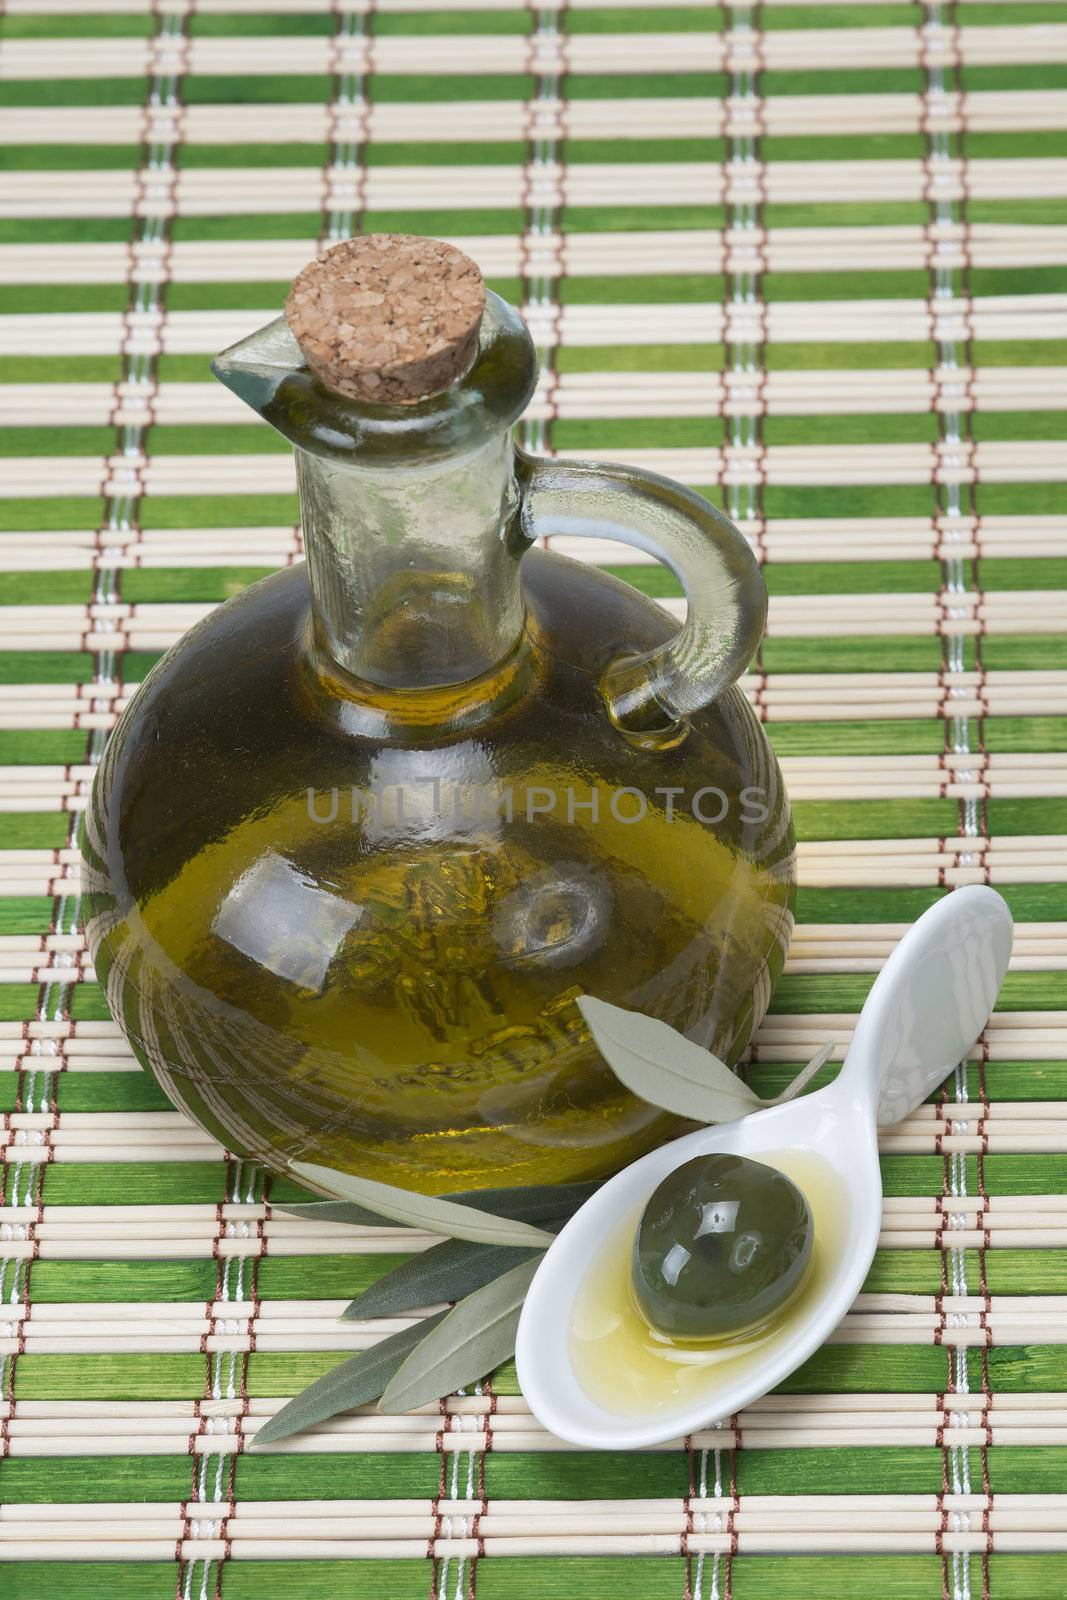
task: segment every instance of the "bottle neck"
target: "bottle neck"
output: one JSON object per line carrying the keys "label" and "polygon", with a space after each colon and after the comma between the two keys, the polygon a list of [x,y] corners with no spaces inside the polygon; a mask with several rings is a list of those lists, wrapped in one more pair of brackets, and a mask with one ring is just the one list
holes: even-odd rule
{"label": "bottle neck", "polygon": [[296,448],[297,475],[317,642],[345,673],[379,689],[418,690],[463,683],[492,671],[511,653],[522,634],[524,617],[519,565],[526,542],[520,531],[510,432],[505,429],[471,454],[409,468],[393,467],[371,470]]}

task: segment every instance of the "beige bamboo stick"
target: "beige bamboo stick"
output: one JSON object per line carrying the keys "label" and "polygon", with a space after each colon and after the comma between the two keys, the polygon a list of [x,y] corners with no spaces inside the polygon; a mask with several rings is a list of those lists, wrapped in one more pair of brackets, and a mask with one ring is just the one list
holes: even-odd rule
{"label": "beige bamboo stick", "polygon": [[[937,223],[928,232],[917,225],[856,227],[662,231],[466,236],[458,241],[488,276],[520,276],[524,262],[551,278],[567,273],[608,277],[659,270],[668,249],[674,271],[731,271],[749,265],[757,272],[816,270],[830,248],[845,270],[885,269],[918,270],[926,267],[932,242],[941,264],[956,265],[966,256],[981,268],[1015,267],[1027,262],[1054,265],[1063,260],[1064,228],[1054,224],[1030,225]],[[161,282],[165,272],[157,245],[134,243],[131,261],[123,245],[90,242],[78,246],[24,243],[0,246],[0,282],[116,282],[131,269],[134,282]],[[169,282],[279,282],[295,275],[315,247],[311,238],[240,243],[177,240],[167,257],[166,276]],[[617,102],[616,131],[597,125],[585,136],[575,130],[585,120],[579,108],[600,108],[600,101],[572,101],[565,111],[572,137],[638,137],[642,105],[652,108],[647,117],[653,136],[684,135],[686,120],[659,107],[697,105],[706,136],[721,125],[720,102]],[[139,108],[54,108],[45,113],[28,107],[0,114],[0,130],[10,126],[17,144],[39,131],[54,140],[66,114],[76,119],[79,134],[86,118],[132,119],[136,138],[143,132]],[[390,113],[404,113],[392,136],[411,139],[420,119],[462,116],[467,134],[474,134],[477,106],[438,104],[371,107],[370,124]],[[183,122],[183,145],[198,114],[209,114],[225,127],[235,112],[256,111],[255,133],[271,131],[266,107],[190,107]],[[325,122],[324,108],[286,107],[274,125],[291,139],[294,114],[307,109]],[[1061,95],[1051,94],[1058,110],[1045,112],[1044,128],[1064,119]],[[854,120],[869,129],[871,116],[865,100],[857,100]],[[525,107],[513,108],[520,138],[527,135]],[[921,381],[922,374],[897,371],[896,382]],[[909,133],[922,112],[915,104],[906,125]],[[845,97],[833,96],[815,104],[829,107]],[[1013,103],[1030,107],[1029,96]],[[747,121],[737,132],[753,132]],[[448,137],[437,127],[432,137]]]}
{"label": "beige bamboo stick", "polygon": [[[991,441],[976,444],[972,460],[927,444],[772,446],[759,450],[745,446],[631,450],[632,464],[697,484],[763,481],[788,486],[827,482],[874,485],[972,481],[977,471],[985,482],[1064,481],[1067,467],[1041,440]],[[296,486],[292,457],[280,453],[261,456],[70,456],[13,458],[2,487],[5,496],[40,497],[45,494],[97,495],[100,491],[148,494],[247,492],[288,493]],[[906,612],[933,598],[929,595],[901,594],[879,597],[886,612]],[[1014,591],[991,591],[984,604],[1006,611],[1020,610],[1020,594]],[[1055,590],[1040,591],[1043,611],[1056,615],[1064,608]],[[13,620],[21,629],[30,625],[42,607],[26,605]],[[561,459],[599,459],[606,453],[596,450],[559,452]],[[872,595],[844,597],[860,611],[875,611]],[[812,599],[840,607],[841,596],[817,596]],[[137,614],[153,618],[158,608],[146,604]],[[778,606],[786,610],[788,601],[809,597],[783,597]]]}
{"label": "beige bamboo stick", "polygon": [[[251,15],[286,13],[304,15],[366,15],[372,10],[380,15],[395,12],[432,12],[439,9],[438,0],[334,0],[256,0],[197,0],[198,14]],[[11,13],[60,16],[80,13],[83,0],[12,0]],[[141,0],[107,0],[99,5],[99,13],[110,15],[129,14],[142,15]],[[465,0],[465,11],[484,12],[513,9],[513,0]],[[183,8],[184,0],[161,0],[160,10],[165,15]],[[587,0],[584,9],[601,9],[607,5],[607,0]],[[636,5],[638,0],[622,0],[617,8],[613,0],[612,9],[627,9]],[[546,0],[545,10],[561,9],[562,0]],[[800,0],[782,0],[783,5],[797,4]],[[872,4],[876,0],[857,0],[861,4]],[[826,0],[831,6],[843,0]]]}
{"label": "beige bamboo stick", "polygon": [[[1061,674],[1033,672],[1022,677],[993,670],[984,675],[974,673],[945,675],[943,682],[933,673],[914,673],[915,683],[908,683],[908,674],[871,674],[871,683],[828,673],[827,682],[790,684],[789,675],[748,673],[739,680],[742,691],[784,720],[808,715],[818,719],[829,717],[844,697],[852,720],[865,711],[882,718],[895,713],[916,716],[955,712],[960,705],[985,703],[987,714],[1003,714],[1006,707],[1031,703],[1036,710],[1055,710],[1067,697],[1067,685],[1059,681]],[[67,722],[95,711],[119,712],[130,702],[131,691],[115,684],[100,686],[107,691],[98,695],[91,684],[0,686],[0,716],[16,715],[18,705],[26,706],[25,717],[63,716]]]}
{"label": "beige bamboo stick", "polygon": [[[991,1546],[991,1534],[930,1531],[832,1531],[785,1530],[685,1535],[684,1550],[696,1554],[736,1550],[744,1554],[889,1554],[982,1553]],[[683,1551],[682,1536],[650,1533],[481,1537],[435,1537],[432,1542],[435,1556],[456,1560],[544,1556],[577,1557],[642,1555],[679,1556]],[[405,1539],[292,1539],[270,1538],[239,1540],[182,1537],[178,1546],[179,1558],[186,1561],[259,1560],[279,1561],[376,1559],[421,1560],[427,1553],[427,1539],[421,1537]],[[73,1539],[55,1547],[46,1540],[23,1539],[4,1546],[4,1558],[15,1561],[175,1561],[176,1548],[174,1539],[139,1540]],[[1067,1536],[1059,1531],[1004,1532],[994,1540],[997,1553],[1032,1553],[1063,1550]]]}
{"label": "beige bamboo stick", "polygon": [[[493,1498],[485,1517],[494,1516],[498,1532],[508,1526],[555,1515],[563,1527],[637,1520],[660,1519],[681,1531],[688,1515],[711,1517],[733,1513],[751,1526],[787,1523],[795,1512],[819,1526],[857,1526],[887,1518],[942,1519],[942,1514],[989,1514],[997,1527],[1053,1526],[1067,1510],[1067,1497],[1055,1494],[951,1493],[940,1494],[858,1494],[738,1495],[695,1494],[687,1497],[559,1500]],[[388,1525],[437,1515],[456,1518],[472,1515],[471,1499],[439,1497],[434,1499],[262,1501],[258,1500],[34,1503],[0,1507],[0,1524],[6,1535],[17,1522],[42,1533],[70,1525],[100,1530],[102,1525],[117,1524],[144,1533],[148,1527],[171,1519],[229,1523],[234,1532],[241,1526],[244,1537],[264,1523],[303,1525],[311,1533],[326,1532],[326,1524],[349,1526],[374,1518]]]}
{"label": "beige bamboo stick", "polygon": [[[982,298],[956,296],[950,307],[936,301],[901,298],[891,300],[772,302],[764,307],[766,329],[754,309],[715,302],[643,305],[568,305],[550,322],[535,304],[523,308],[539,342],[552,348],[561,342],[571,345],[719,342],[757,335],[779,343],[804,342],[908,341],[947,338],[1061,340],[1067,327],[1067,295],[1033,294]],[[277,313],[267,300],[259,310],[128,313],[11,314],[0,321],[0,355],[110,354],[124,336],[135,349],[155,350],[160,343],[164,353],[208,354],[248,333]]]}
{"label": "beige bamboo stick", "polygon": [[[505,35],[434,36],[429,28],[423,36],[376,36],[371,57],[369,40],[361,34],[333,39],[295,36],[286,39],[286,63],[291,73],[363,72],[400,73],[437,72],[446,76],[475,73],[633,72],[634,34],[534,34],[531,39]],[[195,37],[186,52],[185,41],[172,38],[11,39],[5,42],[4,73],[10,79],[130,76],[164,73],[178,65],[197,76],[232,72],[234,41],[223,37]],[[766,31],[757,43],[750,31],[729,29],[721,33],[641,32],[639,67],[648,72],[715,72],[765,64],[769,71],[854,65],[855,43],[848,28]],[[1002,65],[1067,59],[1067,27],[1053,23],[1034,30],[977,24],[952,30],[877,27],[864,29],[864,47],[884,68],[938,65]],[[248,75],[268,74],[277,68],[277,40],[244,35],[240,39],[242,71]]]}
{"label": "beige bamboo stick", "polygon": [[[740,385],[733,373],[632,373],[621,389],[615,373],[564,374],[554,382],[551,398],[543,383],[526,413],[532,417],[553,415],[562,420],[626,417],[697,417],[712,411],[732,415],[852,414],[863,410],[906,413],[929,410],[1044,410],[1067,402],[1067,367],[1044,367],[1035,385],[1033,369],[991,368],[923,371],[903,369],[768,373],[758,386],[753,380]],[[165,383],[149,392],[143,384],[113,385],[98,383],[0,385],[0,424],[98,425],[145,422],[150,401],[153,421],[167,425],[210,423],[253,426],[256,416],[223,387],[206,383]],[[1067,258],[1067,228],[1062,255]]]}
{"label": "beige bamboo stick", "polygon": [[[772,1449],[851,1446],[857,1443],[933,1446],[939,1428],[947,1429],[954,1444],[1014,1443],[1058,1444],[1065,1438],[1063,1395],[1030,1395],[1022,1407],[1014,1396],[951,1395],[767,1396],[749,1408],[732,1424],[701,1431],[692,1440],[695,1449],[727,1444]],[[193,1414],[192,1402],[21,1402],[4,1402],[12,1453],[30,1457],[100,1453],[168,1454],[187,1447]],[[443,1421],[435,1407],[410,1416],[387,1417],[367,1408],[332,1418],[298,1440],[272,1447],[276,1453],[327,1453],[364,1446],[377,1452],[431,1448]],[[194,1453],[230,1453],[284,1403],[280,1398],[202,1402],[216,1431],[195,1440]],[[521,1396],[501,1396],[490,1424],[494,1450],[560,1449],[562,1445],[534,1424]],[[446,1400],[442,1448],[449,1452],[485,1449],[489,1436],[470,1424],[486,1408],[476,1396]]]}
{"label": "beige bamboo stick", "polygon": [[[353,1353],[369,1349],[398,1327],[411,1325],[411,1319],[390,1319],[367,1326],[323,1318],[294,1319],[292,1327],[273,1326],[270,1318],[175,1316],[165,1319],[120,1317],[68,1323],[9,1320],[11,1331],[0,1337],[0,1354],[83,1355],[123,1352],[145,1354],[287,1352]],[[1016,1313],[1000,1308],[995,1300],[992,1312],[849,1311],[826,1341],[835,1346],[878,1344],[979,1348],[992,1340],[999,1346],[1037,1344],[1067,1345],[1067,1314],[1057,1309]]]}
{"label": "beige bamboo stick", "polygon": [[[1067,629],[1067,610],[1055,603],[1049,604],[1042,590],[1014,596],[1010,603],[995,594],[987,594],[982,600],[952,608],[941,618],[935,596],[912,595],[910,604],[878,611],[876,607],[850,608],[847,594],[808,607],[790,606],[786,597],[771,598],[769,634],[774,638],[821,638],[832,632],[872,638],[888,635],[965,637],[984,632],[992,635],[1059,634]],[[80,622],[71,607],[67,617],[34,626],[31,618],[14,623],[0,641],[0,649],[80,650],[98,649],[162,651],[171,647],[199,619],[198,615],[147,626],[140,613],[128,622],[109,623],[106,628]],[[662,602],[665,612],[682,620],[685,603],[669,599]]]}
{"label": "beige bamboo stick", "polygon": [[[983,517],[979,544],[977,522],[970,518],[869,518],[859,522],[842,519],[746,519],[742,530],[769,561],[884,560],[888,545],[897,559],[935,559],[946,555],[999,557],[1059,555],[1067,532],[1067,518]],[[238,563],[271,567],[302,559],[301,540],[292,526],[246,529],[130,530],[118,536],[108,565],[123,567],[214,566]],[[1012,684],[1033,698],[1056,692],[1064,676],[1051,668],[1048,672],[930,673],[870,673],[846,678],[856,703],[889,704],[895,687],[902,700],[934,689],[957,700],[965,689],[984,686],[987,696],[1006,696]],[[98,566],[100,555],[92,528],[67,532],[11,534],[0,545],[0,570],[63,570]],[[835,686],[846,681],[843,675],[784,674],[771,676],[747,675],[743,681],[749,691],[755,684],[789,701],[821,697],[831,705],[841,700]],[[548,545],[558,552],[595,565],[653,565],[652,554],[614,541],[552,536]],[[75,692],[76,685],[1,686],[6,697],[53,698]],[[123,691],[115,686],[100,686],[94,701],[122,700]]]}
{"label": "beige bamboo stick", "polygon": [[[1067,1411],[1067,1394],[1063,1391],[1013,1393],[948,1391],[936,1394],[923,1391],[799,1393],[772,1392],[755,1400],[739,1414],[738,1428],[782,1426],[792,1418],[818,1418],[847,1427],[866,1425],[867,1418],[882,1414],[922,1421],[938,1415],[986,1415],[1031,1420],[1047,1417],[1056,1426]],[[93,1398],[89,1399],[0,1398],[0,1418],[12,1419],[11,1428],[49,1423],[114,1421],[118,1423],[148,1420],[153,1423],[202,1417],[240,1419],[271,1417],[287,1402],[282,1397],[250,1396],[156,1399]],[[464,1394],[449,1395],[440,1406],[432,1402],[393,1421],[440,1423],[442,1415],[449,1418],[487,1417],[494,1427],[528,1429],[533,1419],[523,1394]],[[345,1432],[366,1423],[378,1426],[384,1419],[373,1404],[341,1414],[316,1426],[320,1430]]]}
{"label": "beige bamboo stick", "polygon": [[[6,1316],[11,1331],[23,1327],[44,1337],[75,1336],[80,1329],[90,1336],[111,1328],[143,1331],[149,1327],[177,1333],[210,1329],[213,1323],[255,1325],[266,1334],[339,1333],[358,1339],[378,1339],[411,1326],[420,1319],[415,1313],[395,1317],[346,1321],[337,1329],[347,1299],[289,1299],[256,1301],[217,1299],[210,1302],[175,1303],[170,1301],[104,1302],[41,1302],[29,1308],[18,1303],[10,1307]],[[971,1295],[875,1292],[858,1294],[847,1316],[856,1324],[889,1318],[931,1327],[942,1318],[967,1318],[985,1314],[993,1327],[1042,1319],[1051,1323],[1067,1314],[1067,1295]]]}
{"label": "beige bamboo stick", "polygon": [[[923,1428],[889,1424],[847,1433],[817,1428],[748,1434],[739,1442],[732,1432],[696,1432],[691,1441],[695,1449],[730,1447],[741,1442],[746,1449],[830,1449],[844,1446],[936,1448],[939,1440],[939,1424],[932,1421]],[[421,1434],[377,1434],[367,1437],[367,1446],[379,1455],[441,1450],[447,1457],[492,1449],[501,1453],[557,1452],[569,1448],[557,1439],[544,1433],[443,1432],[426,1421]],[[182,1454],[188,1450],[192,1430],[136,1437],[96,1433],[93,1437],[13,1438],[10,1454],[27,1459],[95,1457],[108,1454],[145,1456]],[[993,1444],[1021,1446],[1062,1446],[1067,1440],[1067,1428],[980,1426],[952,1428],[947,1440],[952,1447],[981,1447]],[[283,1441],[271,1453],[321,1455],[348,1453],[363,1443],[362,1435],[331,1436],[316,1432],[306,1434],[293,1446]],[[241,1438],[234,1434],[193,1435],[192,1456],[226,1456],[236,1452]],[[681,1448],[680,1438],[663,1448]]]}
{"label": "beige bamboo stick", "polygon": [[[532,196],[546,203],[590,207],[615,205],[627,199],[646,204],[742,203],[761,191],[775,204],[815,204],[833,183],[838,201],[869,199],[876,180],[878,198],[888,203],[922,200],[924,180],[921,161],[789,162],[743,165],[729,162],[643,163],[585,163],[533,169]],[[84,216],[201,217],[262,214],[279,205],[291,210],[304,203],[310,186],[321,181],[320,169],[291,167],[163,169],[155,187],[141,188],[131,170],[7,172],[0,190],[0,207],[10,217],[58,219]],[[1062,198],[1067,186],[1067,165],[1058,158],[1031,158],[1026,162],[969,160],[965,174],[960,162],[945,162],[945,199],[959,201],[972,191],[979,200]],[[364,192],[369,206],[431,209],[439,192],[439,170],[430,166],[391,166],[387,169],[371,168],[357,178],[349,168],[337,167],[326,173],[330,205],[354,201]],[[456,206],[495,208],[517,206],[531,181],[520,159],[512,165],[449,166],[449,182]]]}
{"label": "beige bamboo stick", "polygon": [[[431,13],[440,9],[439,0],[336,0],[335,12],[328,0],[198,0],[198,9],[202,14],[253,15],[277,13],[364,15],[373,10],[379,14],[419,12]],[[11,14],[56,15],[77,14],[81,9],[81,0],[9,0]],[[98,6],[99,12],[108,15],[141,14],[141,0],[107,0]],[[489,12],[513,9],[513,0],[467,0],[464,9],[476,12]],[[582,9],[629,9],[648,4],[646,0],[587,0]],[[183,0],[162,0],[161,8],[164,13],[181,7]],[[556,11],[563,9],[563,0],[549,0],[541,9]],[[782,6],[801,5],[802,0],[778,0]],[[877,4],[880,0],[856,0],[859,5]],[[825,0],[830,7],[848,0]],[[979,6],[984,0],[974,0]]]}
{"label": "beige bamboo stick", "polygon": [[[734,1508],[730,1502],[697,1501],[645,1508],[630,1501],[616,1504],[531,1502],[513,1511],[502,1511],[495,1500],[484,1511],[477,1502],[450,1502],[452,1509],[439,1512],[442,1521],[469,1521],[478,1514],[478,1532],[488,1540],[512,1537],[584,1537],[594,1532],[614,1536],[682,1535],[692,1514],[698,1534],[710,1523],[720,1533],[729,1514],[734,1532],[756,1535],[788,1531],[799,1523],[812,1533],[872,1535],[897,1529],[914,1533],[937,1533],[948,1515],[951,1526],[988,1528],[994,1534],[1067,1532],[1067,1512],[1062,1504],[1026,1508],[985,1502],[955,1506],[881,1504],[883,1496],[841,1497],[842,1504],[832,1507],[813,1506],[810,1497],[801,1495],[784,1499],[777,1509]],[[386,1512],[318,1508],[291,1514],[248,1516],[246,1505],[221,1503],[189,1513],[193,1539],[224,1536],[232,1540],[316,1541],[343,1538],[350,1541],[380,1538],[384,1532],[393,1539],[433,1539],[438,1513],[432,1505]],[[83,1514],[21,1526],[0,1524],[3,1545],[37,1535],[60,1540],[182,1539],[185,1520],[177,1509],[135,1519],[97,1516],[95,1507],[83,1507]]]}
{"label": "beige bamboo stick", "polygon": [[701,1533],[707,1521],[731,1515],[737,1532],[781,1531],[801,1523],[812,1531],[872,1532],[897,1527],[907,1530],[937,1532],[947,1515],[967,1526],[971,1515],[980,1527],[986,1518],[992,1532],[1067,1531],[1067,1506],[1063,1496],[946,1495],[940,1506],[934,1496],[844,1495],[833,1498],[800,1494],[754,1505],[752,1497],[740,1497],[738,1507],[728,1498],[693,1497],[690,1501],[565,1501],[493,1502],[483,1510],[476,1501],[396,1502],[382,1509],[365,1502],[310,1502],[289,1510],[223,1502],[179,1506],[144,1505],[133,1518],[96,1505],[63,1507],[65,1515],[0,1521],[0,1541],[38,1535],[63,1540],[74,1538],[181,1537],[185,1520],[202,1525],[194,1538],[225,1524],[230,1539],[284,1539],[375,1538],[385,1529],[391,1537],[432,1538],[436,1517],[460,1520],[479,1512],[479,1529],[487,1538],[525,1535],[579,1535],[595,1530],[620,1536],[638,1527],[642,1533],[683,1533],[692,1514]]}
{"label": "beige bamboo stick", "polygon": [[[960,96],[948,95],[932,102],[919,94],[775,95],[707,100],[686,97],[539,101],[535,111],[538,126],[575,139],[635,137],[730,137],[760,128],[769,135],[863,132],[912,132],[925,112],[946,131],[996,132],[1055,129],[1064,125],[1063,98],[1054,90],[1030,89],[1026,95],[996,89],[968,91],[965,120]],[[423,142],[430,138],[475,142],[490,118],[499,139],[518,139],[528,136],[530,111],[524,101],[472,101],[450,104],[352,102],[332,109],[340,125],[377,142]],[[182,144],[294,141],[323,142],[336,130],[323,103],[276,105],[195,105],[184,108]],[[0,136],[7,143],[133,144],[144,135],[144,112],[136,106],[20,107],[0,113]],[[149,130],[160,135],[174,131],[174,109],[164,104],[148,109]],[[299,262],[276,275],[282,280],[299,268]],[[535,248],[544,246],[543,237],[534,235]],[[984,225],[971,224],[980,237]]]}
{"label": "beige bamboo stick", "polygon": [[[198,0],[198,10],[203,14],[254,15],[275,13],[365,15],[372,10],[385,15],[398,11],[432,13],[440,9],[439,0],[336,0],[335,12],[325,0]],[[81,0],[8,0],[11,14],[56,15],[77,14],[81,8]],[[141,14],[141,0],[108,0],[97,8],[103,15]],[[465,9],[476,12],[489,12],[513,9],[513,0],[466,0]],[[620,4],[607,0],[587,0],[582,9],[623,9],[636,8],[648,0],[621,0]],[[180,8],[183,0],[162,0],[162,12]],[[563,0],[549,0],[541,9],[555,11],[563,9]],[[784,6],[800,5],[803,0],[778,0]],[[860,5],[876,4],[879,0],[857,0]],[[848,0],[825,0],[830,7]],[[984,0],[974,0],[979,6]]]}

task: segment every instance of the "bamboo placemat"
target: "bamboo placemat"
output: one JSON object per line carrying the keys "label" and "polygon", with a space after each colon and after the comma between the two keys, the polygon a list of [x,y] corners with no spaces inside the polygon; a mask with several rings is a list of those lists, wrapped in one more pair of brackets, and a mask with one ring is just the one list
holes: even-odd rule
{"label": "bamboo placemat", "polygon": [[[3,632],[0,638],[0,1070],[4,1117],[0,1355],[0,1591],[16,1600],[42,1596],[539,1600],[747,1600],[812,1594],[1053,1600],[1067,1592],[1067,802],[1067,449],[1067,6],[1027,0],[738,4],[363,0],[6,0],[0,19],[0,397]],[[768,639],[746,682],[784,761],[802,842],[798,932],[749,1074],[771,1090],[828,1036],[844,1044],[873,974],[906,924],[951,885],[987,880],[1007,895],[1019,925],[1013,969],[976,1059],[882,1145],[886,1194],[883,1242],[864,1293],[828,1345],[779,1391],[727,1424],[655,1452],[605,1457],[564,1450],[533,1423],[510,1370],[426,1415],[350,1415],[260,1457],[241,1446],[288,1395],[388,1327],[337,1322],[342,1303],[398,1258],[399,1234],[343,1231],[272,1213],[262,1179],[172,1112],[109,1022],[80,934],[75,820],[114,717],[155,657],[211,605],[301,552],[287,447],[207,377],[207,357],[277,313],[288,281],[320,240],[376,227],[455,238],[531,320],[546,365],[524,440],[538,450],[629,459],[681,477],[727,507],[762,557],[772,598]],[[607,544],[594,557],[678,608],[669,573]]]}

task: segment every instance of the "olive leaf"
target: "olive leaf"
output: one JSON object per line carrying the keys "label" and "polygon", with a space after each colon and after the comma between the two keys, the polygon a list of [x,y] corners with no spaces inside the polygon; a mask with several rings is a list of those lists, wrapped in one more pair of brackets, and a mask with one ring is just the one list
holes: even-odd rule
{"label": "olive leaf", "polygon": [[626,1087],[641,1098],[672,1113],[697,1122],[714,1123],[734,1120],[766,1105],[727,1065],[661,1020],[618,1007],[585,994],[576,1000],[597,1046],[614,1073]]}
{"label": "olive leaf", "polygon": [[[536,1223],[571,1216],[600,1186],[597,1181],[570,1184],[525,1186],[456,1192],[448,1194],[447,1199],[454,1204],[477,1208],[499,1217]],[[272,1202],[273,1209],[314,1220],[359,1226],[380,1226],[393,1220],[348,1200],[323,1200],[310,1202]]]}
{"label": "olive leaf", "polygon": [[303,1390],[262,1426],[245,1447],[254,1450],[300,1432],[337,1414],[379,1399],[388,1384],[425,1336],[450,1314],[441,1312],[384,1339],[369,1349],[342,1362]]}
{"label": "olive leaf", "polygon": [[467,1296],[421,1340],[389,1382],[381,1398],[379,1409],[386,1412],[409,1411],[476,1381],[512,1355],[523,1301],[540,1261],[535,1257]]}
{"label": "olive leaf", "polygon": [[345,1320],[393,1316],[416,1308],[434,1305],[441,1301],[457,1301],[530,1259],[530,1251],[521,1249],[448,1239],[412,1257],[371,1285],[352,1301],[342,1314]]}
{"label": "olive leaf", "polygon": [[825,1045],[780,1096],[765,1101],[716,1056],[696,1045],[665,1022],[585,995],[576,1000],[597,1046],[617,1078],[642,1099],[672,1113],[697,1122],[720,1124],[787,1101],[799,1093],[826,1061],[834,1048],[832,1044]]}
{"label": "olive leaf", "polygon": [[458,1204],[453,1200],[430,1196],[356,1176],[316,1164],[292,1162],[289,1169],[300,1178],[337,1196],[373,1211],[378,1219],[387,1218],[406,1226],[482,1243],[543,1248],[552,1242],[553,1235],[528,1223],[499,1217],[475,1207]]}

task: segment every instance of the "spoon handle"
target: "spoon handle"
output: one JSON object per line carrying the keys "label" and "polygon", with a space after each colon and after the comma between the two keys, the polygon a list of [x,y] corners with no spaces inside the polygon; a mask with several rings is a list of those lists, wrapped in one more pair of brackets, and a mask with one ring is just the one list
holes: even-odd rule
{"label": "spoon handle", "polygon": [[1011,956],[1013,927],[1011,915],[1004,898],[986,886],[969,886],[955,890],[927,911],[898,943],[875,982],[860,1015],[838,1082],[841,1092],[858,1098],[881,1126],[890,1126],[910,1114],[970,1051],[989,1020]]}

